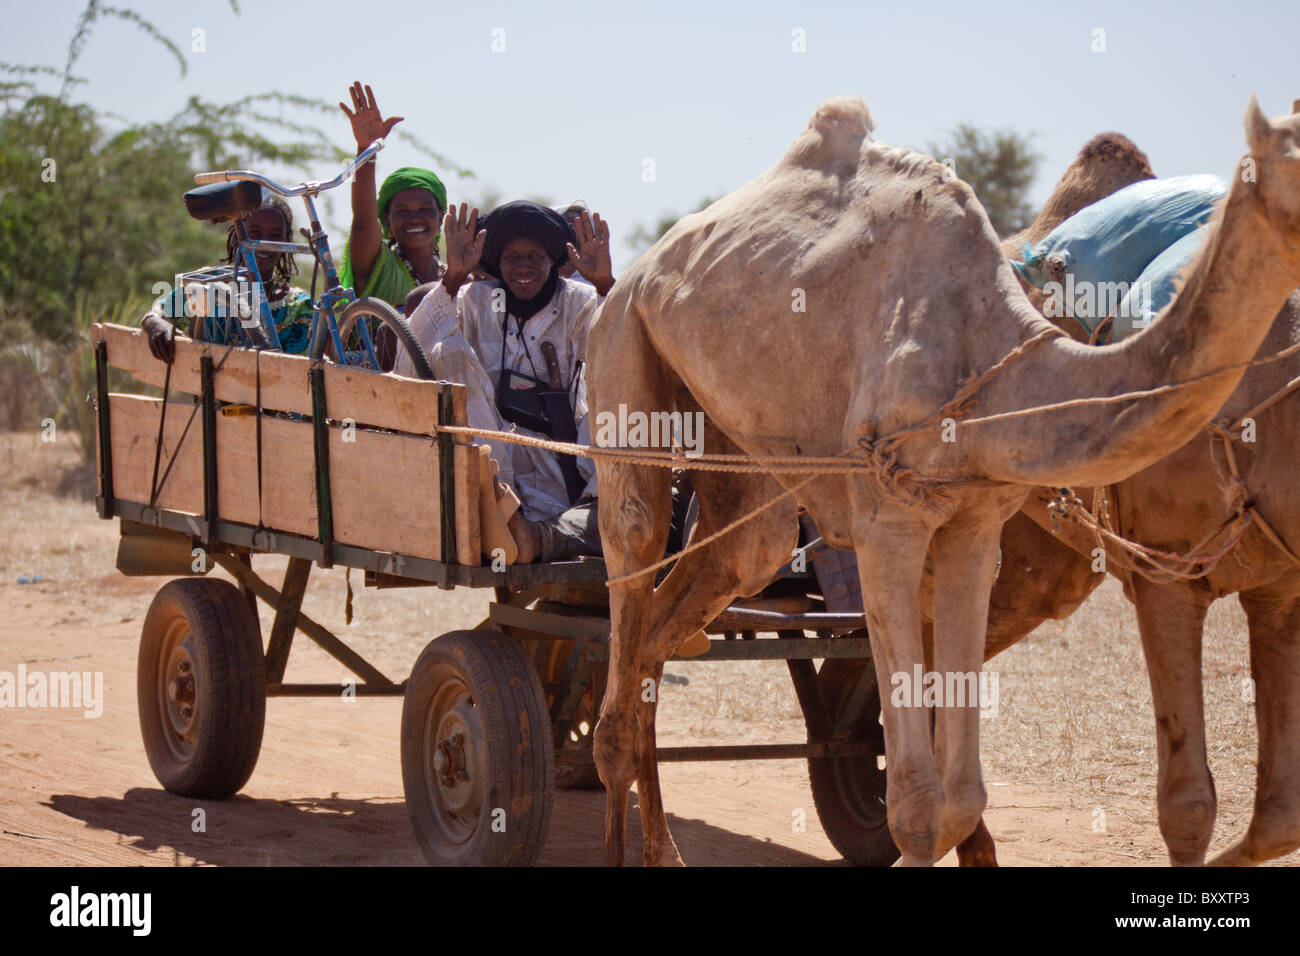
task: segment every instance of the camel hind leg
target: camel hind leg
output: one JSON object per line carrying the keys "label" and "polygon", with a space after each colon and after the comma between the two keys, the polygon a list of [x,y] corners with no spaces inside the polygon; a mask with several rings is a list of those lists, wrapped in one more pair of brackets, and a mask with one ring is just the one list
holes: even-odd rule
{"label": "camel hind leg", "polygon": [[[598,773],[606,789],[606,863],[621,866],[625,857],[627,801],[640,764],[637,713],[647,676],[644,656],[653,592],[654,574],[647,574],[610,588],[611,635],[607,685],[594,734],[593,747]],[[595,459],[599,488],[598,518],[607,573],[612,580],[645,569],[664,556],[671,518],[671,472],[666,468],[630,465],[599,457]],[[671,409],[676,386],[674,376],[663,366],[634,314],[601,311],[591,333],[607,360],[590,368],[588,381],[593,434],[599,439],[603,419],[621,408],[641,413]]]}
{"label": "camel hind leg", "polygon": [[1255,865],[1300,848],[1300,600],[1244,591],[1239,597],[1248,617],[1251,648],[1251,668],[1255,686],[1255,705],[1259,738],[1254,812],[1245,837],[1211,861],[1215,865]]}
{"label": "camel hind leg", "polygon": [[[683,555],[653,594],[648,629],[649,644],[644,648],[641,664],[658,687],[664,663],[687,637],[704,627],[737,597],[751,595],[766,585],[789,557],[797,540],[797,508],[791,499],[760,512],[716,541]],[[638,793],[644,838],[645,865],[673,865],[682,862],[668,828],[660,791],[655,739],[656,694],[642,694],[638,712]],[[699,541],[780,495],[781,487],[767,476],[702,472],[691,475],[700,504],[700,518],[692,540]],[[714,434],[709,451],[725,453],[733,449],[720,436]]]}

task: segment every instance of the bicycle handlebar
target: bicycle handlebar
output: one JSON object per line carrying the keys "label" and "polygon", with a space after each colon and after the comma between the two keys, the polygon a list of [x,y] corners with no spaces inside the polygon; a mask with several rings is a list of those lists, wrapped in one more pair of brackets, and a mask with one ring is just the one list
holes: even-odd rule
{"label": "bicycle handlebar", "polygon": [[337,187],[345,181],[361,166],[372,159],[386,145],[382,138],[373,142],[333,179],[326,182],[307,182],[294,187],[282,186],[257,173],[243,170],[204,172],[195,175],[195,182],[200,185],[241,180],[255,182],[282,196],[290,198],[310,193],[314,194]]}

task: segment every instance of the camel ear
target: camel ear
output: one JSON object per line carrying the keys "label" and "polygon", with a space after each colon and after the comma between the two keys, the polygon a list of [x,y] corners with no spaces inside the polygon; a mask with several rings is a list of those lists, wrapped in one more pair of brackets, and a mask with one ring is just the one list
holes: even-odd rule
{"label": "camel ear", "polygon": [[1252,153],[1257,154],[1266,152],[1273,135],[1274,129],[1270,121],[1263,113],[1258,104],[1256,97],[1253,93],[1247,107],[1245,122],[1247,141]]}

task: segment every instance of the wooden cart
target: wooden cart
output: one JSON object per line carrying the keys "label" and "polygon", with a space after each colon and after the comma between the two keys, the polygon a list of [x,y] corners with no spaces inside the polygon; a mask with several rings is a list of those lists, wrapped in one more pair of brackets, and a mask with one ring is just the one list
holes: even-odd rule
{"label": "wooden cart", "polygon": [[[100,517],[121,520],[118,568],[127,575],[180,575],[160,588],[145,619],[138,660],[138,701],[143,739],[152,769],[167,791],[211,800],[231,796],[247,782],[259,755],[267,697],[338,696],[339,684],[289,684],[283,678],[295,633],[313,641],[357,676],[341,690],[360,696],[403,695],[401,754],[405,796],[418,843],[434,865],[529,864],[546,841],[556,787],[599,788],[590,746],[605,675],[610,630],[604,564],[594,559],[493,569],[480,563],[477,456],[469,442],[437,431],[438,424],[465,425],[465,387],[403,378],[277,353],[178,341],[171,369],[151,356],[140,330],[104,324],[94,328]],[[853,863],[883,865],[898,857],[886,825],[883,733],[869,645],[861,616],[826,614],[808,573],[786,573],[763,594],[793,601],[798,614],[733,606],[706,629],[717,638],[701,661],[785,659],[808,727],[807,743],[660,748],[660,761],[807,758],[816,808],[832,844]],[[495,587],[489,617],[477,630],[445,633],[427,644],[405,681],[389,678],[300,609],[312,566],[362,569],[367,587]],[[108,392],[109,366],[127,370],[174,400]],[[287,555],[285,578],[277,589],[254,570],[253,555]],[[275,611],[271,632],[264,646],[256,606],[259,599]],[[224,568],[239,584],[205,576],[214,567]]]}

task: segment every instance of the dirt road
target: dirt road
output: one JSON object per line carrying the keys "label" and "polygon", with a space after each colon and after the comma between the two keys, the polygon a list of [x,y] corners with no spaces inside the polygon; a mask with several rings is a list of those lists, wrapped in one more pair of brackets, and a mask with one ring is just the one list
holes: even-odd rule
{"label": "dirt road", "polygon": [[[0,680],[25,669],[102,674],[103,714],[89,719],[79,710],[0,707],[0,831],[0,864],[421,864],[404,808],[399,763],[400,699],[272,699],[259,764],[243,793],[228,802],[197,802],[168,795],[155,781],[143,752],[135,702],[136,653],[143,617],[163,578],[127,579],[113,571],[118,526],[96,518],[90,501],[56,489],[76,486],[76,452],[67,442],[43,443],[34,433],[0,433]],[[1067,622],[1050,624],[986,665],[1000,678],[997,714],[981,723],[981,753],[989,796],[988,822],[1004,863],[1041,865],[1164,864],[1167,859],[1155,823],[1155,740],[1150,698],[1132,610],[1113,581],[1105,585]],[[665,801],[684,859],[696,865],[795,865],[837,861],[814,813],[805,765],[797,760],[665,765],[662,770]],[[662,745],[800,741],[803,721],[782,662],[674,663],[667,670],[681,680],[664,686],[658,721]],[[354,624],[344,623],[345,572],[314,571],[303,608],[396,680],[406,675],[424,645],[440,633],[476,625],[485,616],[488,592],[411,589],[377,592],[357,586]],[[1253,707],[1242,699],[1242,681],[1249,673],[1244,617],[1234,600],[1212,606],[1207,626],[1203,675],[1210,754],[1220,808],[1211,853],[1226,847],[1246,829],[1254,796],[1255,732]],[[602,860],[603,794],[561,792],[543,864],[597,864]],[[285,675],[290,682],[336,682],[348,675],[330,658],[300,636]],[[256,570],[278,585],[284,559],[257,558]],[[629,826],[634,861],[639,852],[639,824]],[[271,617],[262,609],[262,634],[269,634]]]}
{"label": "dirt road", "polygon": [[[0,865],[90,864],[421,865],[403,803],[398,751],[400,699],[277,699],[270,701],[264,743],[258,767],[242,794],[226,802],[193,801],[168,794],[153,779],[140,740],[135,698],[135,663],[140,624],[160,581],[108,575],[83,581],[0,585],[0,671],[71,670],[103,673],[103,715],[88,719],[80,710],[18,708],[0,711]],[[684,859],[696,865],[808,865],[839,860],[816,820],[803,763],[797,761],[667,765],[662,769],[666,806]],[[1149,808],[1107,800],[1106,833],[1093,829],[1093,806],[1068,794],[991,780],[989,822],[1005,864],[1160,863],[1162,850]],[[602,860],[603,794],[561,792],[543,865],[594,865]],[[305,642],[294,650],[289,676],[295,680],[333,680],[342,676],[332,660]],[[454,605],[437,624],[441,631],[479,618],[486,594],[432,592],[425,600]],[[339,574],[327,574],[313,588],[309,607],[335,603]],[[378,649],[391,674],[399,670],[399,647]],[[696,743],[700,736],[679,732],[662,735],[664,745]],[[670,726],[679,700],[664,696],[665,723]],[[396,596],[361,594],[359,606]],[[632,852],[639,855],[639,825],[632,822]],[[682,674],[708,665],[676,665]]]}

